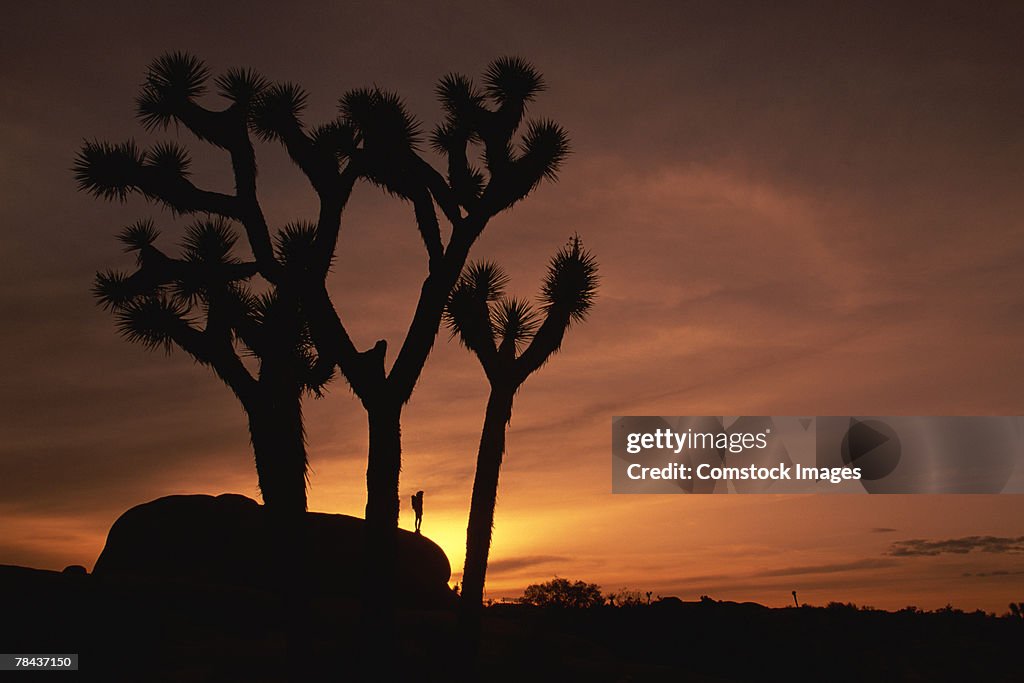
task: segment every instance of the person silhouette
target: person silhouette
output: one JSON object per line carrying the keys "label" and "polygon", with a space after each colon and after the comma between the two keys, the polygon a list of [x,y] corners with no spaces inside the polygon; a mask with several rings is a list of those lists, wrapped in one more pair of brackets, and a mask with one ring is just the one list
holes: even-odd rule
{"label": "person silhouette", "polygon": [[420,490],[416,494],[412,496],[412,505],[415,515],[415,531],[417,534],[421,533],[421,526],[423,514],[423,501],[424,491]]}

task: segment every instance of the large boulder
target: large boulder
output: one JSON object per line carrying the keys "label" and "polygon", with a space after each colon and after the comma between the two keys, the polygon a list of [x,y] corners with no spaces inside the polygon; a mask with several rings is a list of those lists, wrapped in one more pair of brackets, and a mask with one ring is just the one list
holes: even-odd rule
{"label": "large boulder", "polygon": [[[304,544],[307,561],[301,577],[303,592],[311,596],[357,597],[363,594],[364,519],[339,514],[305,513],[304,527],[284,540],[285,553],[272,539],[282,537],[264,507],[242,495],[226,494],[218,496],[200,495],[180,495],[164,497],[129,509],[116,520],[92,572],[96,577],[124,577],[236,586],[273,590],[276,580],[292,561],[297,548]],[[450,564],[442,549],[425,537],[399,529],[397,550],[398,568],[396,592],[402,603],[420,606],[437,606],[450,603]]]}

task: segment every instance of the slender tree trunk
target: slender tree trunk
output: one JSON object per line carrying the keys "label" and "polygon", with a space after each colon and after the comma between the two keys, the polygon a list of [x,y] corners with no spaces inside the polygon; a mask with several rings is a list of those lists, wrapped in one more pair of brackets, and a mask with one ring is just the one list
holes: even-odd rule
{"label": "slender tree trunk", "polygon": [[378,676],[395,663],[393,654],[396,640],[397,529],[399,513],[399,478],[401,462],[401,435],[400,428],[401,406],[384,401],[366,405],[369,425],[369,445],[367,475],[366,531],[365,563],[366,571],[363,616],[367,636],[370,640],[367,644],[367,673],[375,671]]}
{"label": "slender tree trunk", "polygon": [[367,475],[367,490],[366,521],[371,528],[397,528],[399,513],[399,493],[398,489],[401,461],[401,434],[400,427],[401,407],[384,401],[368,406],[369,444]]}
{"label": "slender tree trunk", "polygon": [[460,603],[459,625],[469,663],[475,660],[479,647],[483,593],[492,532],[500,468],[506,444],[506,428],[510,420],[515,388],[492,385],[486,409],[479,449],[468,524],[465,562]]}

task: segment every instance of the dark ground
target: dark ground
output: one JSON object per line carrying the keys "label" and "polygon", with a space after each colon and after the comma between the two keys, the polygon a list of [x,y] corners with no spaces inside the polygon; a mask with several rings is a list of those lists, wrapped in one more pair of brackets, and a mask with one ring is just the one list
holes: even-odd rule
{"label": "dark ground", "polygon": [[[498,605],[486,610],[481,672],[480,681],[738,681],[759,680],[858,681],[1022,681],[1020,653],[1024,642],[1024,620],[943,611],[930,613],[866,611],[847,607],[770,609],[758,605],[708,601],[574,611],[554,611],[515,605]],[[0,651],[7,653],[80,653],[80,672],[9,674],[14,680],[67,679],[107,681],[287,681],[285,639],[279,603],[270,595],[255,590],[169,582],[131,581],[0,566]],[[401,679],[407,681],[453,680],[458,655],[454,615],[447,611],[403,611],[400,625]],[[305,677],[309,680],[362,680],[351,675],[358,632],[357,606],[351,602],[319,600],[309,595],[312,609],[306,658],[326,673]]]}

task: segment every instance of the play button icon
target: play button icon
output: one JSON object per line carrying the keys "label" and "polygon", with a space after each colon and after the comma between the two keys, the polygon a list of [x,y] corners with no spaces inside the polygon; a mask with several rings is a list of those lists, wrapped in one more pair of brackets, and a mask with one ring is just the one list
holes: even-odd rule
{"label": "play button icon", "polygon": [[877,480],[887,476],[893,472],[899,463],[901,454],[901,444],[896,432],[887,424],[878,420],[865,420],[861,421],[851,418],[848,430],[843,438],[841,450],[843,460],[847,465],[860,468],[862,480]]}

